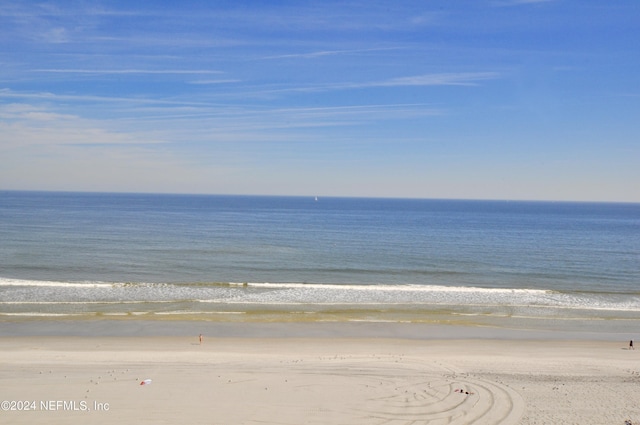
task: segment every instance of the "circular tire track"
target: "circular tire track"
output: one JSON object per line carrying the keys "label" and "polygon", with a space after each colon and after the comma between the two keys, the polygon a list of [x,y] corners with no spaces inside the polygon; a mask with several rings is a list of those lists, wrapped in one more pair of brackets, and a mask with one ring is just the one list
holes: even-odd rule
{"label": "circular tire track", "polygon": [[[348,364],[333,365],[329,364],[315,365],[312,370],[297,369],[299,379],[310,384],[304,387],[313,393],[319,401],[323,393],[340,391],[345,394],[343,404],[330,406],[317,406],[307,415],[308,423],[323,423],[323,414],[330,414],[332,418],[339,417],[342,424],[410,425],[427,424],[431,425],[498,424],[517,424],[524,412],[524,401],[518,393],[510,388],[494,382],[478,379],[462,374],[457,374],[447,367],[404,358],[400,361],[354,359]],[[311,375],[319,374],[332,376],[331,385],[316,385]]]}
{"label": "circular tire track", "polygon": [[[497,383],[467,378],[446,379],[440,374],[424,374],[418,379],[408,381],[401,379],[397,382],[390,381],[381,392],[387,392],[388,396],[366,400],[367,404],[361,412],[361,419],[371,422],[371,418],[378,424],[516,424],[524,412],[524,402],[518,393]],[[402,387],[398,386],[400,381],[404,381]]]}

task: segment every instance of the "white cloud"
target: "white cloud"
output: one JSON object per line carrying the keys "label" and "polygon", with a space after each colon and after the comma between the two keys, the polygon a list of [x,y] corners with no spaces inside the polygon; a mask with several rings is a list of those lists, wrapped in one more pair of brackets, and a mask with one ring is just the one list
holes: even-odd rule
{"label": "white cloud", "polygon": [[439,86],[475,86],[481,82],[500,78],[502,74],[495,72],[465,72],[461,73],[439,73],[393,78],[385,80],[358,82],[342,82],[321,84],[272,86],[263,85],[250,90],[238,89],[232,93],[219,93],[214,96],[221,98],[245,98],[250,97],[257,98],[289,93],[308,93],[386,87],[407,87],[412,86],[416,87]]}
{"label": "white cloud", "polygon": [[200,85],[209,85],[222,84],[237,83],[242,81],[243,80],[235,79],[216,79],[212,80],[196,80],[188,82],[191,84]]}
{"label": "white cloud", "polygon": [[99,104],[103,104],[138,105],[199,105],[194,101],[179,101],[159,99],[144,97],[129,97],[109,96],[87,95],[79,95],[59,94],[48,92],[20,92],[4,89],[0,89],[0,98],[17,99],[23,99],[28,101],[32,101],[36,100],[44,102],[56,103],[61,102],[77,104],[86,103],[90,103],[94,106]]}
{"label": "white cloud", "polygon": [[45,35],[43,39],[50,43],[66,43],[70,40],[68,32],[65,28],[61,27],[51,28]]}
{"label": "white cloud", "polygon": [[308,59],[328,56],[345,55],[349,55],[367,53],[394,50],[406,49],[402,47],[385,47],[383,48],[369,48],[357,49],[335,50],[327,50],[302,53],[298,53],[275,55],[263,57],[259,59],[279,59],[302,58]]}
{"label": "white cloud", "polygon": [[138,133],[126,132],[105,128],[105,121],[97,122],[71,114],[62,114],[42,107],[25,104],[9,104],[0,106],[0,149],[12,149],[16,147],[33,146],[95,145],[137,144],[162,143],[158,139],[142,132]]}
{"label": "white cloud", "polygon": [[494,2],[495,7],[496,6],[500,6],[504,7],[509,6],[517,6],[522,5],[542,3],[546,3],[558,1],[559,0],[501,0],[503,1],[498,1]]}
{"label": "white cloud", "polygon": [[481,81],[499,78],[499,74],[495,72],[468,72],[464,73],[450,73],[428,74],[413,76],[396,78],[385,81],[364,84],[365,87],[394,86],[432,86],[455,85],[474,85]]}
{"label": "white cloud", "polygon": [[211,70],[183,70],[171,69],[167,70],[161,69],[85,69],[34,69],[30,72],[50,73],[71,74],[149,74],[185,74],[189,75],[198,74],[221,74],[223,71]]}

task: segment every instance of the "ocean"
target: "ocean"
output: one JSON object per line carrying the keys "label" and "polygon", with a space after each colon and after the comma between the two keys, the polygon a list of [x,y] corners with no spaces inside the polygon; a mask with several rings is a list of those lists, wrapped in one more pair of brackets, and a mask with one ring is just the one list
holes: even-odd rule
{"label": "ocean", "polygon": [[337,198],[250,196],[33,192],[1,191],[0,196],[0,321],[88,318],[235,321],[368,321],[467,324],[482,326],[634,330],[640,323],[640,204]]}

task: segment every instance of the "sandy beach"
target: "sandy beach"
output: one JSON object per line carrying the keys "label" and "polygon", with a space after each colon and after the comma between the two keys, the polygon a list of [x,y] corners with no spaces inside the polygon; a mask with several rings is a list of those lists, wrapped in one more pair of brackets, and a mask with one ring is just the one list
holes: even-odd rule
{"label": "sandy beach", "polygon": [[194,336],[0,336],[1,422],[13,424],[103,424],[124,423],[175,424],[507,424],[640,424],[640,350],[629,350],[628,341],[501,338],[426,339],[343,336],[335,339],[322,336],[298,337],[223,337],[204,333],[202,345]]}

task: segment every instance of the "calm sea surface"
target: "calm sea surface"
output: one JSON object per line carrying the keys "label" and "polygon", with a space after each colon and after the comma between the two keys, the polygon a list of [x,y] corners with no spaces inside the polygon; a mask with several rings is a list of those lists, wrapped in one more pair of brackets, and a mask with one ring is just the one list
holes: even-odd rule
{"label": "calm sea surface", "polygon": [[516,320],[573,320],[640,321],[640,204],[619,204],[375,199],[127,194],[0,192],[0,316],[13,318],[41,316],[103,316],[188,317],[215,320],[241,315],[263,319],[288,317],[296,320],[487,321],[497,318]]}

